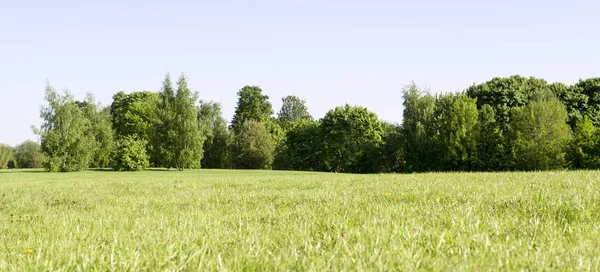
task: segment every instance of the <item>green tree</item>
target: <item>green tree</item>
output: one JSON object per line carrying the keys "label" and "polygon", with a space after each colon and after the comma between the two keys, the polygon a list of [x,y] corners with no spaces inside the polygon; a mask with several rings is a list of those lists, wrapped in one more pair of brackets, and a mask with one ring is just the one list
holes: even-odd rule
{"label": "green tree", "polygon": [[377,116],[363,107],[353,107],[347,104],[342,107],[337,107],[333,110],[330,110],[321,121],[319,135],[321,135],[323,143],[323,161],[327,171],[338,172],[345,172],[362,173],[373,172],[372,164],[368,159],[368,152],[382,144],[382,138],[383,130],[382,125]]}
{"label": "green tree", "polygon": [[494,111],[490,105],[486,104],[481,107],[478,114],[477,152],[477,164],[475,169],[481,171],[492,171],[507,170],[507,165],[511,164],[507,160],[511,159],[507,154],[504,135],[500,127],[496,121]]}
{"label": "green tree", "polygon": [[264,124],[271,119],[271,115],[273,114],[272,104],[268,101],[269,97],[262,94],[262,90],[256,86],[244,86],[238,93],[238,100],[237,105],[231,126],[235,133],[239,133],[242,124],[247,120],[254,120]]}
{"label": "green tree", "polygon": [[17,166],[15,162],[14,153],[14,148],[11,146],[3,144],[0,144],[0,169],[15,168]]}
{"label": "green tree", "polygon": [[110,112],[112,124],[115,131],[115,135],[117,139],[130,136],[147,142],[146,151],[150,156],[150,161],[152,165],[158,166],[160,162],[160,155],[154,147],[154,139],[153,134],[158,130],[153,126],[159,123],[158,116],[158,107],[160,100],[159,94],[155,92],[144,91],[140,92],[133,92],[127,95],[123,92],[119,92],[113,96],[113,101],[110,107]]}
{"label": "green tree", "polygon": [[294,123],[304,120],[313,120],[312,116],[308,112],[307,108],[305,104],[306,102],[298,97],[296,96],[290,95],[282,98],[282,106],[278,114],[277,123],[282,127],[283,131],[287,131],[292,127]]}
{"label": "green tree", "polygon": [[477,100],[478,109],[485,105],[490,105],[494,111],[495,119],[504,133],[508,130],[508,125],[511,119],[511,109],[527,105],[535,95],[537,93],[548,90],[549,86],[545,80],[533,77],[527,78],[517,75],[506,78],[497,77],[482,84],[470,86],[466,91],[467,95]]}
{"label": "green tree", "polygon": [[510,124],[510,132],[512,147],[512,153],[514,157],[514,169],[523,170],[544,170],[562,168],[566,165],[565,157],[571,135],[570,129],[567,123],[567,113],[560,101],[550,93],[549,94],[543,93],[542,96],[523,107],[515,109],[512,115],[513,119]]}
{"label": "green tree", "polygon": [[149,157],[146,151],[147,140],[140,139],[136,139],[135,136],[124,136],[117,140],[115,145],[116,145],[112,154],[112,161],[113,169],[120,171],[141,171],[149,166]]}
{"label": "green tree", "polygon": [[434,164],[435,154],[435,129],[434,125],[435,102],[435,98],[426,91],[421,89],[414,83],[403,88],[403,104],[404,108],[403,112],[402,135],[404,142],[404,151],[406,162],[406,170],[418,172],[432,170]]}
{"label": "green tree", "polygon": [[594,126],[592,121],[587,115],[584,118],[578,121],[574,129],[573,138],[569,155],[569,160],[571,163],[571,167],[577,169],[600,169],[600,130]]}
{"label": "green tree", "polygon": [[209,102],[201,102],[198,118],[204,128],[206,140],[205,140],[203,145],[204,155],[201,162],[203,168],[209,168],[224,169],[231,168],[229,154],[230,147],[232,140],[231,136],[227,128],[227,122],[222,116],[221,106],[219,103]]}
{"label": "green tree", "polygon": [[372,147],[366,150],[365,155],[365,161],[369,163],[366,168],[371,172],[393,172],[397,173],[405,171],[405,156],[403,148],[404,141],[400,126],[389,123],[382,123],[383,130],[382,139],[383,143]]}
{"label": "green tree", "polygon": [[438,154],[436,157],[438,161],[438,170],[453,170],[468,171],[474,169],[477,161],[477,139],[478,111],[475,99],[462,94],[447,94],[439,96],[437,101],[435,114],[436,118],[435,122],[437,133],[436,141],[438,146],[436,150]]}
{"label": "green tree", "polygon": [[234,168],[241,169],[270,169],[272,166],[274,155],[275,146],[270,134],[263,124],[253,119],[249,119],[244,122],[240,129],[239,133],[235,135],[232,151],[232,159]]}
{"label": "green tree", "polygon": [[600,126],[600,77],[596,77],[583,80],[583,79],[571,87],[574,95],[583,95],[584,98],[579,98],[579,100],[575,100],[579,103],[571,107],[576,108],[580,112],[580,116],[579,120],[584,116],[588,116],[592,121],[595,126]]}
{"label": "green tree", "polygon": [[54,172],[65,172],[78,171],[87,169],[93,158],[96,147],[96,141],[92,129],[91,121],[86,117],[83,111],[67,91],[62,95],[58,94],[49,84],[46,89],[45,99],[49,104],[41,109],[41,116],[43,123],[40,129],[36,129],[36,133],[41,136],[41,145],[45,158],[44,167],[48,170]]}
{"label": "green tree", "polygon": [[43,155],[41,151],[41,147],[39,143],[32,141],[28,140],[19,145],[15,149],[15,159],[19,168],[43,168]]}
{"label": "green tree", "polygon": [[180,170],[187,168],[199,168],[203,155],[203,151],[202,147],[205,139],[201,125],[198,121],[198,112],[197,108],[198,94],[190,90],[187,85],[187,80],[182,73],[177,83],[178,89],[174,93],[168,74],[163,84],[163,89],[160,94],[161,102],[159,105],[159,124],[157,125],[158,143],[163,166]]}
{"label": "green tree", "polygon": [[296,123],[288,130],[284,143],[280,149],[278,155],[277,169],[287,169],[307,171],[326,171],[326,167],[323,162],[323,158],[324,142],[322,141],[320,127],[320,122],[316,121],[303,120]]}
{"label": "green tree", "polygon": [[568,119],[567,123],[573,128],[575,127],[576,123],[582,119],[587,113],[585,113],[589,97],[585,94],[581,93],[581,90],[572,86],[568,86],[562,83],[555,83],[550,85],[549,84],[549,89],[553,92],[564,105],[568,115]]}
{"label": "green tree", "polygon": [[114,132],[112,126],[109,108],[104,108],[99,104],[96,103],[94,97],[90,94],[88,94],[85,101],[81,102],[77,101],[76,103],[83,112],[85,118],[90,121],[90,125],[88,134],[92,134],[94,137],[93,150],[93,155],[89,165],[97,168],[108,167],[110,160],[113,144]]}

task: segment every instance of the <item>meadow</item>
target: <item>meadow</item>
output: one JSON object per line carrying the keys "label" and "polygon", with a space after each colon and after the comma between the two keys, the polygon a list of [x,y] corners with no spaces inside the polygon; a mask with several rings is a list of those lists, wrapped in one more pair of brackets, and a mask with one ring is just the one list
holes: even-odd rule
{"label": "meadow", "polygon": [[9,170],[0,172],[0,271],[330,271],[455,270],[470,271],[493,270],[600,270],[600,172],[591,171],[553,172],[386,174],[372,175],[269,171],[200,170],[179,172],[154,170],[128,173],[93,171],[70,173],[53,173]]}

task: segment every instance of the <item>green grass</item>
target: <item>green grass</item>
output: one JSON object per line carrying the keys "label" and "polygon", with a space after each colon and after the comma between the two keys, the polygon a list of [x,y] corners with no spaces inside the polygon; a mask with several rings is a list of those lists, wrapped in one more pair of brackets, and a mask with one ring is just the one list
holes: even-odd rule
{"label": "green grass", "polygon": [[600,270],[600,172],[482,173],[458,173],[399,175],[359,175],[266,171],[239,171],[200,170],[183,172],[167,171],[149,171],[137,173],[97,172],[59,173],[0,171],[0,271],[50,270],[111,271],[166,270],[230,271],[421,270],[463,270],[470,271],[493,270]]}

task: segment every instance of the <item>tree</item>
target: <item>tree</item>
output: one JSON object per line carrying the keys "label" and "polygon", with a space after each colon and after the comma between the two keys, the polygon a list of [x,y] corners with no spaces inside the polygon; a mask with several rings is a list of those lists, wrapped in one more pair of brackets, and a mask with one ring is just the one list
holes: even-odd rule
{"label": "tree", "polygon": [[435,135],[434,119],[435,107],[435,98],[417,86],[414,83],[403,88],[403,104],[404,108],[403,113],[402,136],[404,140],[404,152],[406,160],[406,170],[418,172],[432,170],[433,166],[433,160],[435,157],[435,142],[433,139]]}
{"label": "tree", "polygon": [[94,135],[93,154],[90,164],[90,166],[99,168],[108,167],[112,151],[114,134],[110,117],[109,108],[104,108],[99,104],[96,103],[94,97],[90,94],[88,94],[85,101],[81,102],[76,102],[81,110],[83,111],[84,117],[90,121],[90,125],[88,134]]}
{"label": "tree", "polygon": [[289,130],[293,125],[295,123],[303,120],[307,120],[312,121],[312,116],[308,113],[307,108],[305,104],[305,100],[304,100],[292,95],[282,98],[282,106],[277,118],[277,122],[281,127],[285,131]]}
{"label": "tree", "polygon": [[381,123],[376,115],[363,107],[353,107],[347,104],[342,107],[337,107],[333,110],[330,110],[321,121],[320,129],[320,133],[323,143],[323,155],[322,159],[327,171],[338,172],[367,173],[373,171],[371,164],[366,155],[368,151],[382,144],[382,139],[383,129]]}
{"label": "tree", "polygon": [[507,170],[507,165],[511,164],[507,160],[512,159],[507,156],[505,141],[503,133],[496,121],[494,111],[491,106],[486,104],[481,107],[478,114],[477,152],[477,163],[475,169],[481,171],[492,171]]}
{"label": "tree", "polygon": [[587,105],[589,97],[585,94],[582,93],[580,89],[560,83],[555,83],[550,85],[549,84],[549,88],[557,97],[564,105],[568,115],[568,119],[567,123],[573,128],[575,127],[576,123],[580,121],[583,117],[587,115],[586,110]]}
{"label": "tree", "polygon": [[323,162],[323,157],[324,143],[321,137],[320,122],[316,121],[302,120],[293,125],[287,132],[284,142],[278,150],[277,159],[277,169],[312,171],[326,171],[326,167]]}
{"label": "tree", "polygon": [[272,165],[275,147],[274,143],[269,132],[262,123],[252,119],[249,119],[244,122],[240,129],[239,133],[235,135],[232,153],[233,167],[239,169],[270,169]]}
{"label": "tree", "polygon": [[41,116],[43,123],[40,129],[35,129],[37,134],[41,136],[41,148],[45,158],[44,168],[52,172],[65,172],[78,171],[87,169],[91,162],[94,154],[96,142],[93,134],[91,121],[86,117],[83,111],[73,99],[69,92],[65,92],[64,95],[59,95],[49,84],[46,89],[45,98],[49,105],[41,109]]}
{"label": "tree", "polygon": [[138,139],[134,136],[125,136],[116,141],[116,145],[112,154],[112,159],[113,169],[120,171],[141,171],[149,166],[149,157],[146,151],[147,140]]}
{"label": "tree", "polygon": [[41,146],[37,142],[31,141],[26,141],[19,145],[15,149],[15,159],[19,168],[43,168],[43,155],[41,151]]}
{"label": "tree", "polygon": [[188,168],[199,168],[203,154],[202,148],[205,138],[198,120],[197,102],[198,98],[198,94],[190,90],[187,85],[187,80],[182,73],[177,83],[178,88],[174,93],[172,88],[168,74],[163,84],[163,89],[160,94],[161,100],[159,107],[159,124],[157,125],[158,143],[162,157],[164,166],[181,170]]}
{"label": "tree", "polygon": [[487,82],[469,87],[466,91],[467,95],[477,100],[478,109],[485,105],[490,105],[494,111],[495,119],[504,133],[508,130],[508,125],[511,119],[511,109],[524,106],[529,103],[536,93],[548,90],[548,83],[544,80],[533,77],[527,78],[517,75],[506,78],[501,78],[497,77]]}
{"label": "tree", "polygon": [[567,113],[562,104],[552,93],[542,93],[540,97],[523,107],[515,109],[513,113],[513,119],[510,124],[510,133],[512,145],[512,152],[515,164],[512,168],[520,170],[543,170],[563,168],[566,162],[565,156],[571,135],[570,128],[566,123],[567,117]]}
{"label": "tree", "polygon": [[469,97],[463,94],[446,94],[438,97],[437,101],[435,114],[436,118],[435,123],[437,134],[436,140],[437,146],[436,150],[438,153],[437,157],[438,170],[458,170],[463,171],[474,170],[477,158],[477,136],[478,112],[475,99]]}
{"label": "tree", "polygon": [[221,106],[219,103],[209,102],[201,102],[200,104],[198,117],[204,129],[206,139],[203,146],[204,154],[201,164],[203,168],[213,168],[222,169],[231,168],[229,161],[229,151],[232,139],[228,131],[226,120],[222,117]]}
{"label": "tree", "polygon": [[368,163],[367,168],[371,172],[393,172],[397,173],[405,171],[405,156],[403,146],[404,141],[400,126],[389,123],[382,123],[383,130],[382,139],[383,143],[380,145],[372,147],[365,152],[365,159]]}
{"label": "tree", "polygon": [[0,169],[15,168],[17,167],[14,157],[14,148],[8,145],[2,144],[0,144]]}
{"label": "tree", "polygon": [[146,91],[138,92],[134,92],[127,94],[121,91],[113,96],[113,101],[110,107],[110,114],[113,127],[115,131],[115,137],[118,139],[128,136],[147,142],[146,151],[150,158],[151,165],[159,165],[160,155],[154,147],[154,139],[153,135],[156,131],[154,125],[159,123],[158,116],[158,105],[160,101],[159,93]]}
{"label": "tree", "polygon": [[595,126],[600,126],[600,77],[595,77],[597,78],[592,78],[581,80],[576,84],[571,87],[574,95],[582,95],[588,99],[581,98],[577,100],[579,103],[574,106],[580,113],[581,117],[588,116],[592,121]]}
{"label": "tree", "polygon": [[592,121],[587,115],[583,119],[578,121],[574,129],[573,137],[569,154],[569,159],[572,168],[579,169],[600,169],[600,130],[594,126]]}
{"label": "tree", "polygon": [[254,120],[265,124],[273,114],[272,104],[268,100],[268,96],[262,94],[262,90],[256,86],[244,86],[238,93],[238,100],[237,105],[231,126],[233,130],[236,134],[239,133],[242,124],[247,120]]}

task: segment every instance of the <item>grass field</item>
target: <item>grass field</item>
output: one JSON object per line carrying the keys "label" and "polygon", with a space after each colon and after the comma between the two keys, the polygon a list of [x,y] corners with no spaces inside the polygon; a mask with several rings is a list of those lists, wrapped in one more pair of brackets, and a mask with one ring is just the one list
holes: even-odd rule
{"label": "grass field", "polygon": [[92,171],[76,173],[56,173],[5,171],[0,173],[0,271],[50,270],[113,271],[216,270],[227,271],[426,270],[600,270],[600,172],[484,173],[459,173],[391,175],[359,175],[266,171],[199,170],[182,172],[168,171],[150,171],[131,173]]}

